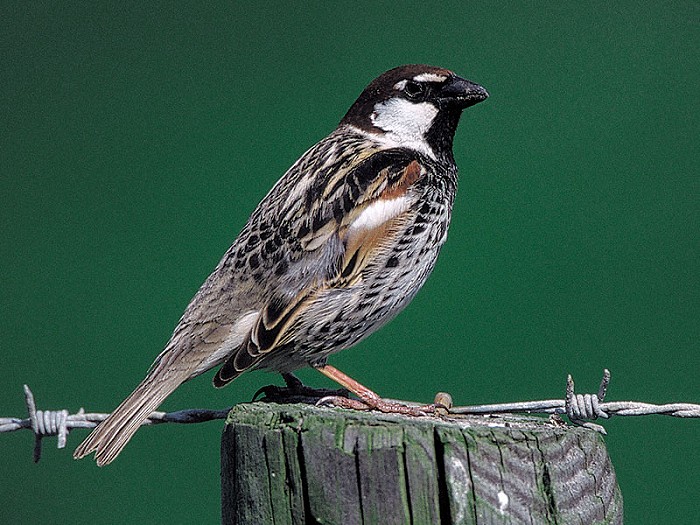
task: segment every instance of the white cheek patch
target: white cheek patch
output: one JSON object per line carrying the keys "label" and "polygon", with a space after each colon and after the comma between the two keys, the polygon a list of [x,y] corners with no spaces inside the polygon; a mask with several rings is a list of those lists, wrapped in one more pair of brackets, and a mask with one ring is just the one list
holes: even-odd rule
{"label": "white cheek patch", "polygon": [[410,198],[403,196],[392,199],[380,199],[367,206],[355,220],[350,225],[350,231],[369,230],[376,228],[399,215],[410,208]]}
{"label": "white cheek patch", "polygon": [[443,82],[448,78],[445,76],[432,73],[423,73],[414,77],[413,80],[416,82]]}
{"label": "white cheek patch", "polygon": [[400,98],[393,98],[375,105],[371,118],[373,125],[385,131],[394,135],[394,139],[399,142],[408,142],[423,141],[439,110],[431,103],[427,102],[416,103]]}

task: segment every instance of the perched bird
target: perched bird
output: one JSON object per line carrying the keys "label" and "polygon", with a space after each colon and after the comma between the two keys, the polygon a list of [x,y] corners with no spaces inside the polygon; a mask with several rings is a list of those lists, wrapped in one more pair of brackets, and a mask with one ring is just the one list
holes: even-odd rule
{"label": "perched bird", "polygon": [[453,138],[463,110],[489,97],[484,88],[445,69],[423,65],[406,65],[387,71],[368,85],[332,133],[312,147],[285,173],[256,208],[235,241],[190,302],[163,351],[157,357],[142,382],[78,447],[73,456],[79,459],[93,452],[99,466],[112,462],[147,417],[181,384],[223,363],[213,379],[215,387],[222,387],[247,370],[265,368],[285,374],[311,365],[357,395],[361,401],[348,401],[347,406],[361,405],[385,411],[416,413],[416,409],[386,401],[326,363],[328,356],[354,345],[391,320],[412,300],[431,272],[447,234],[457,183],[457,169],[452,152]]}

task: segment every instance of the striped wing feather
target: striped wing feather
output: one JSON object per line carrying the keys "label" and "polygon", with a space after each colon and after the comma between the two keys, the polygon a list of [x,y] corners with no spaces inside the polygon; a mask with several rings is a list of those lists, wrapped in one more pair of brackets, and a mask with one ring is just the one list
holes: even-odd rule
{"label": "striped wing feather", "polygon": [[[330,214],[329,219],[314,230],[310,231],[301,239],[302,245],[308,253],[321,249],[333,238],[339,239],[341,252],[333,272],[312,286],[302,289],[289,300],[276,295],[262,309],[257,321],[245,342],[224,364],[214,378],[214,386],[222,387],[253,366],[266,354],[294,339],[296,322],[325,289],[351,286],[361,280],[363,272],[376,250],[383,246],[410,207],[409,189],[421,176],[423,169],[418,161],[399,150],[375,154],[359,166],[357,170],[346,173],[343,190],[332,204],[324,203]],[[352,193],[355,187],[360,185],[358,181],[363,183],[363,191],[354,200],[354,206],[341,214],[333,212],[351,197],[346,193]],[[326,197],[333,192],[326,188],[321,195]],[[382,167],[373,173],[367,171]]]}

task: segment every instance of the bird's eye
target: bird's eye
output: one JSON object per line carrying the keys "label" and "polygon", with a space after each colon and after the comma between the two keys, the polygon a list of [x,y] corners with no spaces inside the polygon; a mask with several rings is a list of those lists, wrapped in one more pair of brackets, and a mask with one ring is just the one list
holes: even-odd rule
{"label": "bird's eye", "polygon": [[423,97],[425,89],[423,85],[416,82],[408,81],[405,86],[403,90],[407,97],[411,99],[420,99]]}

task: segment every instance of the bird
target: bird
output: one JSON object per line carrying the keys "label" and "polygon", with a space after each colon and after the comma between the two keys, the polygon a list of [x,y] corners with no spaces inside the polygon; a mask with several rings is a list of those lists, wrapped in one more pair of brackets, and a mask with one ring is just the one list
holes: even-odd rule
{"label": "bird", "polygon": [[214,387],[225,386],[245,371],[262,368],[281,373],[286,378],[300,368],[313,367],[357,396],[338,405],[417,415],[421,410],[384,399],[327,363],[328,356],[355,345],[387,323],[409,304],[431,273],[447,234],[458,182],[458,172],[453,153],[453,140],[463,110],[488,98],[485,88],[447,69],[413,63],[390,69],[370,82],[331,133],[305,152],[286,172],[259,203],[229,249],[189,303],[167,343],[134,391],[78,446],[73,456],[78,460],[94,452],[99,467],[112,462],[148,416],[181,384],[221,364],[213,379]]}

